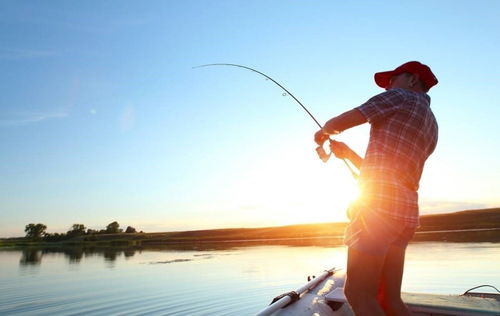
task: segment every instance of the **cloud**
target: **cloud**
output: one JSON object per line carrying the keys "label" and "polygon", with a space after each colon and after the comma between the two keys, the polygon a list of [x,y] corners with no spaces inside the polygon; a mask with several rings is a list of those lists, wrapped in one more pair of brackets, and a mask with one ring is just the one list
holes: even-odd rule
{"label": "cloud", "polygon": [[131,129],[135,126],[136,117],[135,110],[133,105],[128,105],[130,106],[125,107],[119,119],[119,125],[121,130],[123,131],[127,131]]}
{"label": "cloud", "polygon": [[21,49],[4,48],[0,48],[0,59],[17,60],[24,59],[22,60],[29,59],[33,59],[51,57],[57,55],[55,52],[51,51],[43,50]]}
{"label": "cloud", "polygon": [[[49,9],[45,9],[45,14],[35,14],[24,16],[21,20],[22,23],[27,24],[31,24],[42,27],[50,27],[58,30],[63,29],[73,31],[97,34],[112,34],[119,31],[146,25],[152,21],[146,18],[114,15],[112,19],[106,16],[93,15],[92,17],[84,16],[79,17],[75,16],[72,16],[72,12],[66,9],[51,8]],[[50,14],[50,18],[46,16]]]}
{"label": "cloud", "polygon": [[30,113],[19,113],[15,114],[10,117],[6,118],[0,118],[0,127],[14,126],[25,125],[54,119],[58,119],[67,117],[69,113],[62,111],[58,112],[38,113]]}

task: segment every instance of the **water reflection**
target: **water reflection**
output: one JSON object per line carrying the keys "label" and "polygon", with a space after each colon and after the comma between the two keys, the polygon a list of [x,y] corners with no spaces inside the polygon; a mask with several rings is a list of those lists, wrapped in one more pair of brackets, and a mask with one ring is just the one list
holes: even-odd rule
{"label": "water reflection", "polygon": [[[112,267],[112,263],[122,256],[126,259],[130,259],[138,252],[140,253],[145,250],[154,251],[221,251],[244,247],[261,246],[268,246],[272,245],[277,246],[302,247],[307,246],[334,247],[342,245],[342,238],[313,238],[281,239],[255,240],[238,241],[234,242],[230,241],[183,243],[161,244],[155,244],[135,246],[106,247],[92,246],[70,246],[30,247],[12,249],[16,251],[21,251],[21,257],[19,261],[20,266],[26,266],[41,265],[44,255],[63,254],[70,264],[80,264],[84,257],[96,256],[101,257]],[[193,256],[198,259],[208,259],[212,256],[208,254],[198,254]]]}
{"label": "water reflection", "polygon": [[17,251],[21,251],[21,257],[18,263],[22,266],[41,265],[44,256],[54,254],[63,254],[70,264],[79,264],[84,257],[96,256],[102,256],[105,261],[114,261],[123,254],[126,257],[133,257],[138,249],[105,248],[89,247],[41,247],[39,248],[23,248],[15,250]]}
{"label": "water reflection", "polygon": [[42,252],[41,250],[31,249],[23,249],[21,257],[19,262],[21,266],[32,266],[41,264],[42,258]]}
{"label": "water reflection", "polygon": [[[137,314],[188,315],[224,315],[229,310],[235,315],[252,315],[265,306],[271,298],[284,292],[296,289],[307,282],[307,277],[332,267],[346,267],[346,246],[338,246],[340,240],[305,240],[269,240],[263,243],[252,241],[244,243],[208,243],[153,245],[147,247],[67,247],[0,249],[0,315],[57,315],[69,310],[82,315],[133,315]],[[471,287],[482,284],[500,285],[498,266],[500,255],[500,243],[435,243],[423,242],[410,244],[407,253],[403,286],[404,292],[415,292],[449,294],[460,294]]]}

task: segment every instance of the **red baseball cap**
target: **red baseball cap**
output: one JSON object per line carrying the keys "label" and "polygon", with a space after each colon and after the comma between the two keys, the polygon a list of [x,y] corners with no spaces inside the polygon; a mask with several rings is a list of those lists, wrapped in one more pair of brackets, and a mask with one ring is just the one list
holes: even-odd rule
{"label": "red baseball cap", "polygon": [[417,61],[410,61],[396,68],[395,70],[375,73],[374,78],[377,85],[384,89],[388,87],[390,83],[391,78],[396,75],[404,73],[418,74],[420,79],[425,86],[426,92],[432,87],[438,83],[437,79],[428,66],[421,63]]}

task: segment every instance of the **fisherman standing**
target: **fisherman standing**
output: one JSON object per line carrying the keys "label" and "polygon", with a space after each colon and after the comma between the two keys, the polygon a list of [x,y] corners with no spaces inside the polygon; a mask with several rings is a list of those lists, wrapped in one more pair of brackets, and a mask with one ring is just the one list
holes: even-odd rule
{"label": "fisherman standing", "polygon": [[430,107],[430,97],[426,94],[438,81],[428,66],[412,60],[390,71],[376,73],[374,77],[376,84],[387,91],[373,97],[364,104],[331,119],[315,135],[315,140],[320,146],[332,135],[366,122],[371,125],[369,142],[364,159],[342,142],[331,141],[330,148],[337,158],[350,160],[360,171],[359,183],[360,189],[360,198],[351,205],[348,211],[350,222],[347,228],[344,241],[348,248],[347,277],[345,287],[345,294],[356,315],[411,315],[401,298],[401,285],[404,266],[405,250],[419,223],[418,198],[417,192],[425,161],[433,151],[437,142],[438,126]]}

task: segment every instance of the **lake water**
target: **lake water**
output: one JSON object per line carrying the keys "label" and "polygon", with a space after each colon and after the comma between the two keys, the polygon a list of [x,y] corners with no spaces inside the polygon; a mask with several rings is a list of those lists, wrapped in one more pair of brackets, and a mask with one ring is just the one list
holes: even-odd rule
{"label": "lake water", "polygon": [[[150,249],[92,249],[12,250],[0,249],[0,315],[108,315],[112,314],[143,315],[253,315],[266,306],[274,296],[296,289],[305,283],[308,275],[318,274],[325,269],[333,267],[346,267],[346,248],[342,246],[267,245],[263,244],[244,245],[240,244],[223,243],[215,245],[181,246]],[[490,284],[500,288],[500,243],[435,243],[411,243],[408,248],[403,290],[411,292],[421,292],[459,294],[476,285]]]}

